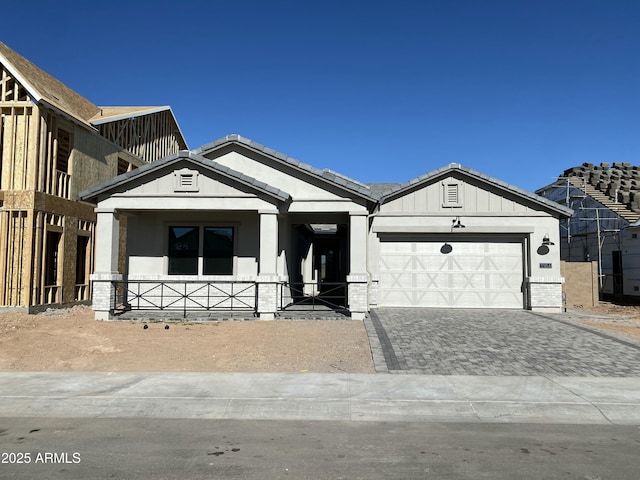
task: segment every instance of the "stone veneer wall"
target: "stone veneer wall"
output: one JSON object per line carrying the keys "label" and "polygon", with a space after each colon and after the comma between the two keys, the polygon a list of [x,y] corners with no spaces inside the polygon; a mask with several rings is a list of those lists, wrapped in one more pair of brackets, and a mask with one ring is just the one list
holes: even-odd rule
{"label": "stone veneer wall", "polygon": [[553,279],[545,278],[530,277],[526,279],[527,289],[527,308],[534,311],[562,312],[563,304],[562,286],[564,279],[562,278]]}

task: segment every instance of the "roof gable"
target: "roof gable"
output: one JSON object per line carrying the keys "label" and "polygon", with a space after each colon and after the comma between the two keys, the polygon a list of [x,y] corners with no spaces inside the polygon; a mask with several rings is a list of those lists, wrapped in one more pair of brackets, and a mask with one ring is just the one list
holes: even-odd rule
{"label": "roof gable", "polygon": [[289,194],[246,175],[219,164],[213,161],[188,151],[179,152],[126,173],[81,192],[77,197],[81,200],[95,202],[128,184],[138,184],[146,178],[152,179],[154,173],[170,165],[185,161],[194,165],[208,170],[246,186],[255,191],[273,198],[281,202],[287,202],[290,198]]}
{"label": "roof gable", "polygon": [[438,169],[399,185],[383,193],[380,197],[380,205],[391,202],[436,182],[452,177],[468,179],[488,190],[502,192],[517,200],[521,203],[533,204],[564,216],[571,216],[573,210],[515,186],[456,163],[452,163],[445,167]]}
{"label": "roof gable", "polygon": [[277,169],[282,169],[282,166],[295,170],[307,178],[311,177],[316,181],[350,194],[354,194],[370,202],[374,202],[378,199],[372,192],[369,187],[362,183],[328,169],[321,170],[268,147],[241,136],[233,134],[228,135],[194,150],[196,154],[207,156],[215,154],[230,146],[238,146],[259,155]]}

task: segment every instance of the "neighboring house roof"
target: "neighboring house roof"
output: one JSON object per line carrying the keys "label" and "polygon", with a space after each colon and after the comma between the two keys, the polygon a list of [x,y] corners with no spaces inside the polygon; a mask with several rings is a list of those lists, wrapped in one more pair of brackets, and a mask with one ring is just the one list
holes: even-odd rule
{"label": "neighboring house roof", "polygon": [[131,119],[142,116],[149,115],[166,111],[170,114],[174,124],[180,137],[181,142],[184,148],[188,148],[183,134],[175,116],[170,106],[100,106],[98,112],[89,120],[92,125],[100,125],[127,119]]}
{"label": "neighboring house roof", "polygon": [[8,71],[27,89],[36,102],[44,102],[85,123],[98,112],[99,108],[91,102],[11,49],[5,44],[0,41],[0,60]]}
{"label": "neighboring house roof", "polygon": [[159,112],[167,110],[171,110],[169,106],[100,106],[98,112],[89,120],[92,124],[96,125],[120,120]]}
{"label": "neighboring house roof", "polygon": [[267,156],[280,162],[337,186],[359,195],[370,201],[376,201],[377,198],[366,185],[362,183],[327,169],[321,170],[268,147],[236,134],[231,134],[204,145],[194,150],[195,154],[204,155],[230,144],[238,144]]}
{"label": "neighboring house roof", "polygon": [[494,187],[508,192],[523,199],[533,202],[550,209],[564,216],[570,217],[573,213],[573,210],[548,199],[492,177],[457,163],[452,163],[447,166],[439,168],[424,175],[415,178],[407,182],[389,190],[380,197],[380,203],[383,203],[392,198],[400,196],[406,192],[424,184],[429,183],[440,177],[454,173],[459,173],[483,182]]}
{"label": "neighboring house roof", "polygon": [[99,107],[10,48],[0,41],[0,61],[11,74],[29,93],[35,102],[43,102],[68,115],[77,121],[90,127],[122,119],[151,114],[167,110],[171,113],[182,140],[185,138],[169,106]]}
{"label": "neighboring house roof", "polygon": [[181,151],[173,154],[116,177],[79,193],[78,198],[85,201],[90,201],[107,192],[164,167],[171,164],[185,159],[195,164],[251,187],[283,202],[288,201],[291,197],[288,193],[255,179],[240,172],[233,170],[214,161],[188,151]]}
{"label": "neighboring house roof", "polygon": [[590,163],[585,163],[580,166],[569,168],[559,177],[557,181],[536,191],[542,192],[552,188],[561,188],[574,187],[612,211],[625,220],[631,223],[638,222],[640,218],[640,166],[634,166],[626,162],[614,162],[613,165],[602,163],[598,166]]}

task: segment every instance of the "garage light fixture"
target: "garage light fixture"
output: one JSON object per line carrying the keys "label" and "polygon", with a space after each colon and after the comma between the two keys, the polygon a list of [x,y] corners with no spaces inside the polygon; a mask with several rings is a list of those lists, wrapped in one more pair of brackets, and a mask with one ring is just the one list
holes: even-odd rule
{"label": "garage light fixture", "polygon": [[542,243],[542,246],[550,246],[555,245],[554,242],[551,241],[549,237],[549,235],[548,233],[544,235]]}
{"label": "garage light fixture", "polygon": [[452,220],[452,228],[466,228],[466,226],[462,224],[459,216]]}

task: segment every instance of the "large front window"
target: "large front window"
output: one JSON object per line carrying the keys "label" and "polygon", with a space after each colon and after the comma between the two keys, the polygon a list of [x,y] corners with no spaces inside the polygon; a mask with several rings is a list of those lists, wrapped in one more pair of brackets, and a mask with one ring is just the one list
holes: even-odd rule
{"label": "large front window", "polygon": [[170,226],[169,231],[168,274],[173,275],[233,275],[233,227]]}

